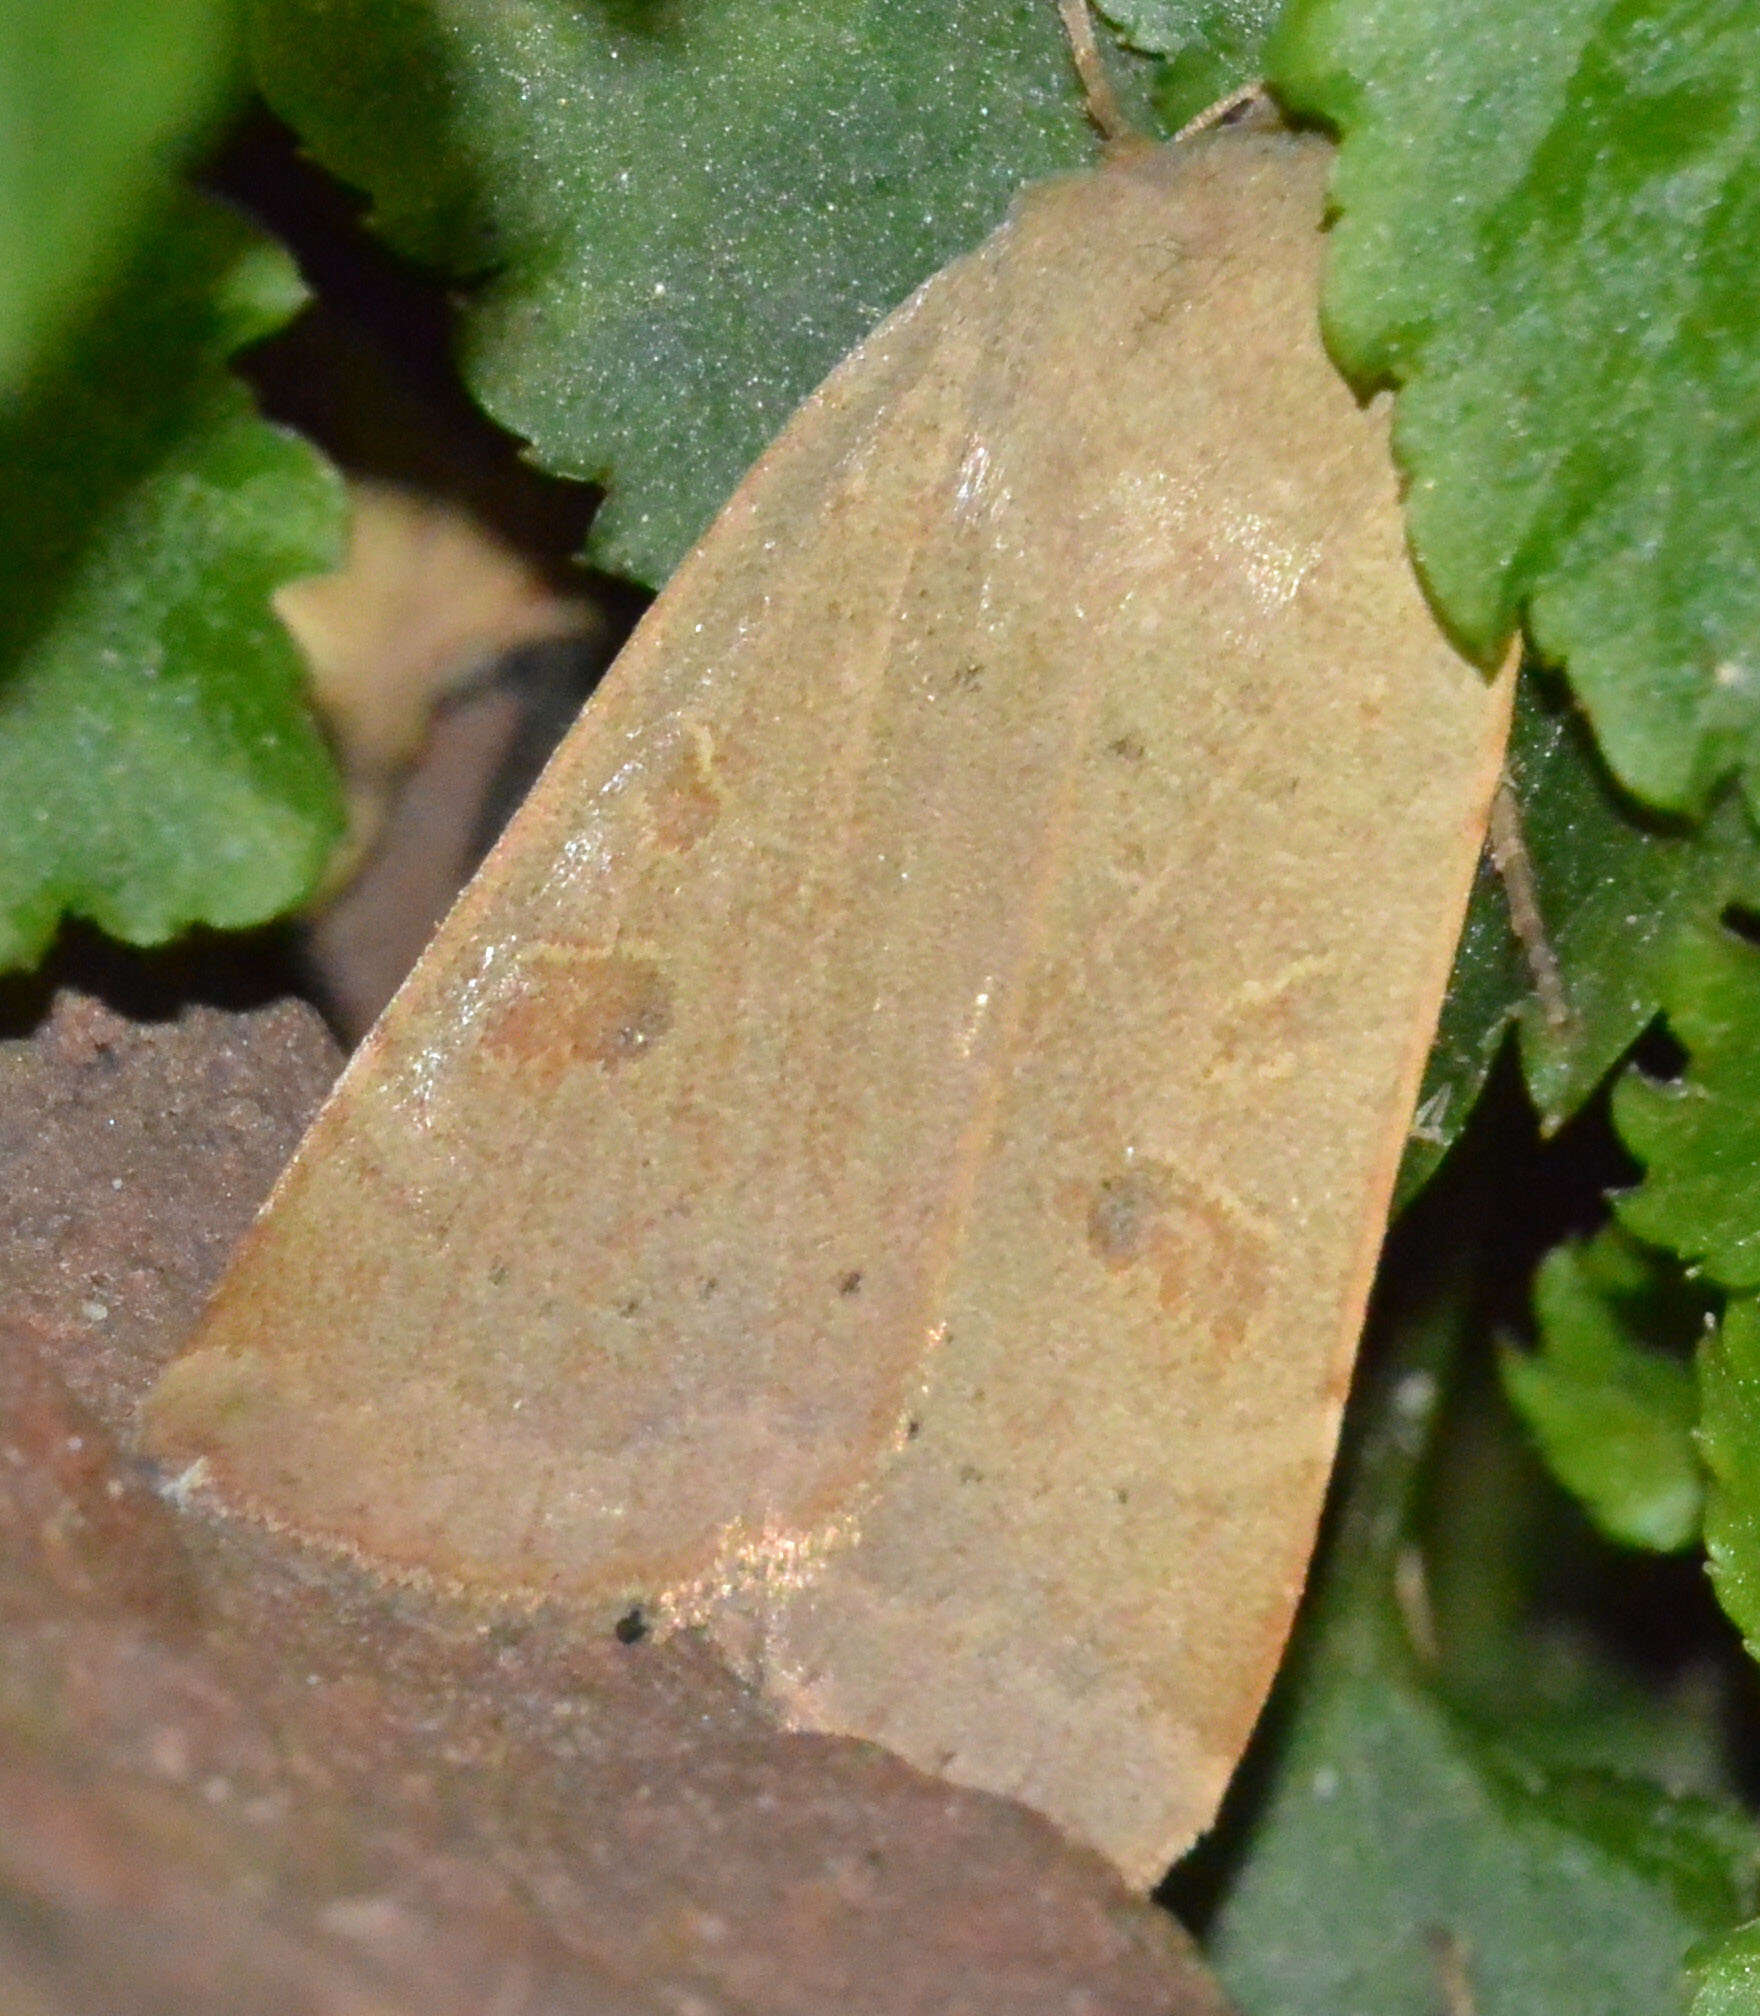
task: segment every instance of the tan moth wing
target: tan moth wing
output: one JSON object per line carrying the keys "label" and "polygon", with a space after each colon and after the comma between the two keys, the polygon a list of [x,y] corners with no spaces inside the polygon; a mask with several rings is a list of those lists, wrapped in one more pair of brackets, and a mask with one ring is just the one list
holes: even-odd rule
{"label": "tan moth wing", "polygon": [[1500,761],[1510,700],[1444,644],[1409,574],[1381,410],[1359,410],[1316,340],[1324,146],[1263,133],[1218,136],[1031,191],[986,246],[936,277],[803,407],[656,606],[530,802],[345,1077],[150,1410],[156,1451],[196,1459],[225,1500],[318,1539],[484,1590],[567,1597],[607,1626],[630,1606],[711,1630],[796,1725],[872,1736],[927,1768],[1031,1801],[1146,1883],[1208,1822],[1262,1700],[1298,1598],[1389,1195]]}

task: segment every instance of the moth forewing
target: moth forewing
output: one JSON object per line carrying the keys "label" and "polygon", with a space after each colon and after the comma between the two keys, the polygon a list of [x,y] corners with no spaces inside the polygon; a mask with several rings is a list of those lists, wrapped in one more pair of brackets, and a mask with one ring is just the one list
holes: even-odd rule
{"label": "moth forewing", "polygon": [[1314,138],[1224,132],[1030,191],[994,238],[927,284],[800,411],[669,588],[336,1093],[149,1409],[151,1446],[204,1469],[224,1502],[397,1571],[427,1573],[495,1602],[551,1595],[605,1630],[630,1613],[709,1630],[796,1725],[872,1736],[926,1768],[1033,1802],[1146,1885],[1209,1820],[1267,1688],[1299,1594],[1389,1196],[1498,772],[1511,696],[1450,649],[1410,574],[1382,407],[1360,408],[1322,354],[1316,316],[1326,147]]}

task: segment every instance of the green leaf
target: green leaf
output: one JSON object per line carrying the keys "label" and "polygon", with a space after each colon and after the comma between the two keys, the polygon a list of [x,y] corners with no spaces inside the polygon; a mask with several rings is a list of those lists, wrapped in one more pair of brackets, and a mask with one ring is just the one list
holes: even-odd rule
{"label": "green leaf", "polygon": [[277,584],[336,563],[343,509],[339,480],[305,443],[263,422],[224,362],[234,349],[278,326],[304,296],[289,259],[226,212],[189,203],[147,240],[126,280],[70,345],[27,405],[0,424],[0,643],[0,969],[33,959],[68,911],[134,943],[158,943],[196,922],[232,927],[263,921],[309,894],[340,828],[340,795],[329,757],[302,703],[303,666],[268,603]]}
{"label": "green leaf", "polygon": [[1196,45],[1260,53],[1281,8],[1282,0],[1105,0],[1101,10],[1132,48],[1165,56]]}
{"label": "green leaf", "polygon": [[1506,1349],[1501,1360],[1505,1388],[1558,1480],[1582,1503],[1602,1533],[1621,1544],[1663,1552],[1683,1550],[1699,1540],[1705,1481],[1693,1440],[1699,1402],[1692,1367],[1678,1347],[1699,1340],[1708,1308],[1664,1261],[1609,1226],[1593,1239],[1555,1247],[1542,1265],[1533,1292],[1541,1349],[1531,1354]]}
{"label": "green leaf", "polygon": [[1686,1955],[1706,1935],[1724,1933],[1752,1907],[1758,1836],[1747,1816],[1718,1800],[1671,1796],[1652,1784],[1543,1763],[1524,1746],[1520,1721],[1497,1723],[1453,1708],[1408,1636],[1395,1586],[1414,1559],[1410,1534],[1416,1480],[1438,1389],[1463,1320],[1459,1306],[1410,1331],[1371,1405],[1374,1415],[1274,1709],[1270,1771],[1211,1920],[1207,1948],[1243,2016],[1404,2016],[1456,2006],[1463,1987],[1477,2016],[1663,2016],[1686,2005]]}
{"label": "green leaf", "polygon": [[1698,1356],[1700,1409],[1699,1448],[1708,1476],[1704,1529],[1712,1579],[1721,1603],[1760,1658],[1760,1307],[1750,1295],[1760,1283],[1760,952],[1727,930],[1706,930],[1683,940],[1666,997],[1670,1029],[1687,1050],[1687,1071],[1678,1079],[1659,1083],[1629,1071],[1614,1090],[1614,1119],[1626,1143],[1646,1166],[1643,1184],[1615,1200],[1620,1217],[1639,1236],[1670,1247],[1736,1296]]}
{"label": "green leaf", "polygon": [[1760,1658],[1760,1305],[1745,1297],[1731,1304],[1716,1335],[1707,1341],[1700,1354],[1701,1452],[1709,1476],[1704,1535],[1712,1580],[1723,1608],[1742,1632],[1751,1653]]}
{"label": "green leaf", "polygon": [[1699,810],[1732,769],[1760,801],[1760,321],[1754,312],[1754,258],[1760,242],[1760,10],[1739,0],[1294,0],[1269,52],[1273,80],[1291,107],[1334,124],[1344,139],[1332,190],[1339,210],[1325,299],[1329,339],[1344,368],[1360,382],[1400,385],[1395,450],[1409,479],[1408,519],[1415,555],[1444,618],[1486,663],[1497,658],[1523,611],[1540,654],[1566,666],[1614,770],[1638,796],[1666,809]]}
{"label": "green leaf", "polygon": [[144,222],[169,198],[172,172],[222,109],[236,83],[232,0],[82,0],[78,6],[45,5],[43,0],[0,0],[0,387],[9,391],[118,267]]}
{"label": "green leaf", "polygon": [[[1719,1617],[1697,1561],[1641,1559],[1601,1536],[1543,1463],[1505,1393],[1495,1360],[1474,1338],[1451,1383],[1445,1418],[1428,1462],[1417,1527],[1438,1685],[1481,1729],[1514,1731],[1524,1756],[1562,1775],[1587,1771],[1646,1782],[1671,1794],[1697,1792],[1727,1801],[1738,1795],[1737,1761],[1730,1744],[1737,1701],[1746,1698],[1746,1660]],[[1507,1153],[1491,1165],[1498,1188],[1530,1189],[1532,1174],[1517,1174]],[[1669,1643],[1658,1653],[1639,1617],[1668,1617]]]}
{"label": "green leaf", "polygon": [[1731,1933],[1702,1954],[1693,1956],[1700,1983],[1689,2016],[1751,2016],[1760,2005],[1760,1920],[1755,1920]]}
{"label": "green leaf", "polygon": [[1718,1285],[1741,1292],[1760,1288],[1760,952],[1727,930],[1705,928],[1683,937],[1670,971],[1665,998],[1669,1028],[1688,1052],[1689,1069],[1681,1079],[1659,1083],[1630,1070],[1614,1088],[1613,1113],[1619,1133],[1646,1169],[1643,1184],[1615,1200],[1620,1218],[1635,1236],[1692,1260]]}
{"label": "green leaf", "polygon": [[1129,46],[1167,59],[1155,87],[1155,103],[1164,123],[1174,131],[1215,102],[1262,74],[1267,41],[1283,0],[1103,0],[1101,9]]}
{"label": "green leaf", "polygon": [[1684,1956],[1707,1929],[1722,1929],[1745,1904],[1721,1809],[1630,1783],[1520,1771],[1388,1653],[1353,1672],[1331,1671],[1304,1706],[1246,1861],[1211,1931],[1210,1958],[1245,2016],[1399,2016],[1448,2007],[1445,1983],[1456,1968],[1469,1984],[1476,2016],[1659,2016],[1684,2008]]}
{"label": "green leaf", "polygon": [[[477,399],[554,473],[610,482],[590,547],[600,564],[657,585],[693,542],[763,446],[832,364],[920,281],[999,222],[1022,181],[1090,163],[1095,153],[1055,6],[1039,0],[829,0],[781,8],[765,0],[597,0],[545,7],[465,0],[252,0],[252,53],[265,93],[326,167],[372,192],[376,225],[404,253],[480,282],[463,316],[463,365]],[[1111,54],[1128,107],[1142,118],[1153,65]]]}
{"label": "green leaf", "polygon": [[1672,824],[1645,813],[1610,778],[1581,722],[1549,681],[1524,674],[1508,756],[1542,919],[1562,976],[1570,1017],[1554,1027],[1535,995],[1530,966],[1512,930],[1502,884],[1488,861],[1481,864],[1398,1190],[1402,1206],[1429,1175],[1466,1121],[1510,1025],[1518,1025],[1524,1077],[1545,1131],[1553,1133],[1581,1107],[1659,1010],[1681,932],[1710,923],[1732,902],[1752,901],[1760,891],[1760,844],[1739,800],[1726,794],[1698,828]]}
{"label": "green leaf", "polygon": [[1529,971],[1510,924],[1503,888],[1488,857],[1480,857],[1449,984],[1428,1058],[1394,1193],[1392,1215],[1400,1215],[1433,1177],[1470,1117],[1530,985]]}

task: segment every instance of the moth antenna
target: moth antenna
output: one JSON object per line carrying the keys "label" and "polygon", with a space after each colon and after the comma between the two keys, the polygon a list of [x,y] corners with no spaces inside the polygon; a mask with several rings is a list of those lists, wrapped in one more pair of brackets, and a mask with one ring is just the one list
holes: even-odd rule
{"label": "moth antenna", "polygon": [[1524,838],[1519,804],[1507,773],[1500,780],[1491,804],[1487,840],[1491,860],[1503,883],[1513,929],[1522,946],[1546,1022],[1555,1033],[1570,1027],[1573,1017],[1558,958],[1547,934],[1530,857]]}
{"label": "moth antenna", "polygon": [[1131,123],[1121,107],[1095,34],[1089,0],[1059,0],[1059,9],[1077,75],[1082,87],[1087,115],[1109,149],[1135,149],[1151,144]]}
{"label": "moth antenna", "polygon": [[1278,117],[1275,103],[1263,79],[1254,79],[1227,94],[1195,115],[1175,134],[1173,144],[1179,144],[1216,127],[1270,123]]}

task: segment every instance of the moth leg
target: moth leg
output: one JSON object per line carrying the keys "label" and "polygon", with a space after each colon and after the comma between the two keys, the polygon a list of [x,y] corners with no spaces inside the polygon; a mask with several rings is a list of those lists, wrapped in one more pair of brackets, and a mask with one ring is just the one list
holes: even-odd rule
{"label": "moth leg", "polygon": [[1500,780],[1492,800],[1488,825],[1488,849],[1494,866],[1503,883],[1513,930],[1522,946],[1545,1020],[1555,1032],[1568,1028],[1573,1018],[1557,955],[1547,935],[1522,826],[1519,804],[1507,773]]}
{"label": "moth leg", "polygon": [[1447,2016],[1476,2016],[1478,2004],[1472,1988],[1465,1944],[1458,1934],[1439,1926],[1429,1926],[1425,1933]]}
{"label": "moth leg", "polygon": [[1396,1560],[1393,1580],[1395,1601],[1412,1648],[1426,1665],[1433,1667],[1440,1663],[1439,1637],[1430,1595],[1425,1562],[1421,1548],[1414,1543],[1402,1548]]}

